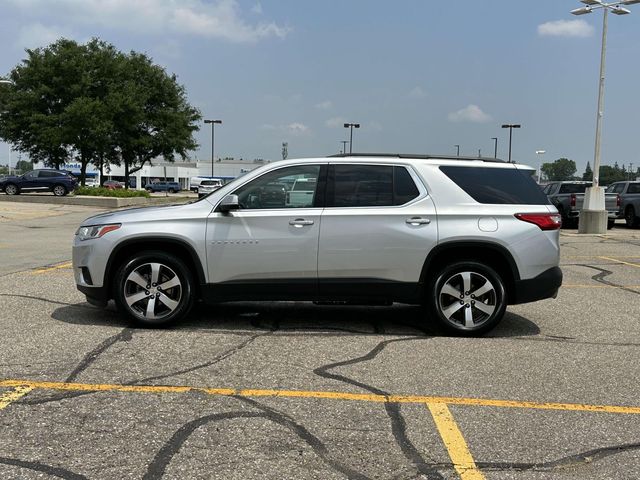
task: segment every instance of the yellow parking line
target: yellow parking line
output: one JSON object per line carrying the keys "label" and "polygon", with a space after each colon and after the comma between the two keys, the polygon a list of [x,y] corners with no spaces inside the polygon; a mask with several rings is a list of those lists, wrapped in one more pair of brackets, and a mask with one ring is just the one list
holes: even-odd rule
{"label": "yellow parking line", "polygon": [[33,390],[35,387],[20,385],[22,386],[17,386],[12,390],[1,395],[0,396],[0,410],[4,409],[10,404],[16,401]]}
{"label": "yellow parking line", "polygon": [[56,270],[69,268],[72,266],[72,262],[67,262],[59,264],[50,267],[46,267],[37,269],[32,271],[33,274],[40,274]]}
{"label": "yellow parking line", "polygon": [[441,403],[453,405],[461,405],[529,409],[591,412],[629,414],[640,414],[640,406],[595,405],[572,403],[554,403],[462,397],[362,394],[341,392],[293,390],[248,389],[215,388],[184,386],[97,384],[54,382],[47,382],[7,379],[0,381],[0,387],[14,387],[25,386],[33,388],[74,391],[101,392],[113,391],[120,392],[151,393],[177,393],[198,392],[212,395],[256,397],[306,398],[344,400],[387,403]]}
{"label": "yellow parking line", "polygon": [[598,257],[598,258],[607,260],[630,266],[637,267],[635,268],[640,268],[640,264],[633,263],[624,261],[609,257],[601,256]]}
{"label": "yellow parking line", "polygon": [[451,413],[446,404],[440,403],[428,403],[427,406],[430,411],[439,433],[447,450],[455,469],[462,480],[485,480],[485,477],[477,467],[466,442]]}

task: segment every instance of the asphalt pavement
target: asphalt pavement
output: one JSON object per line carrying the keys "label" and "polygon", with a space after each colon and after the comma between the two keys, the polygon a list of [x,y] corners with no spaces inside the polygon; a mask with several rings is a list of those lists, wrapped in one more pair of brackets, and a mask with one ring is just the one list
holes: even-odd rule
{"label": "asphalt pavement", "polygon": [[69,261],[72,236],[81,219],[99,211],[81,207],[2,203],[0,209],[0,479],[64,478],[271,479],[640,479],[640,231],[618,226],[605,236],[586,236],[567,229],[561,234],[564,284],[557,299],[510,307],[504,321],[484,338],[450,338],[430,324],[420,308],[408,306],[374,307],[318,306],[302,302],[235,303],[197,307],[187,320],[170,330],[134,329],[121,319],[112,304],[105,310],[90,306],[75,288]]}

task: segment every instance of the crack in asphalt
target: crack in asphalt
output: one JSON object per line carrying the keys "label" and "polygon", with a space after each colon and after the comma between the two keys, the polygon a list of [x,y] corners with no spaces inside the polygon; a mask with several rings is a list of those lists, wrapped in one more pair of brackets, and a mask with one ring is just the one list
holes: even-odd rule
{"label": "crack in asphalt", "polygon": [[27,295],[17,294],[12,294],[0,293],[0,297],[11,297],[42,301],[48,303],[59,305],[69,306],[73,307],[90,309],[91,310],[96,310],[90,307],[84,303],[79,303],[73,304],[75,303],[62,302],[45,298],[45,297]]}
{"label": "crack in asphalt", "polygon": [[313,450],[315,454],[334,470],[344,474],[347,478],[357,480],[370,480],[366,476],[330,458],[327,447],[315,436],[303,426],[298,424],[289,416],[283,413],[265,406],[255,401],[239,397],[234,397],[261,410],[260,412],[235,411],[208,415],[191,421],[183,425],[176,431],[156,454],[148,466],[143,480],[157,479],[162,477],[173,458],[179,451],[195,430],[212,422],[242,418],[262,418],[278,424],[287,428],[295,434]]}
{"label": "crack in asphalt", "polygon": [[63,468],[46,465],[38,462],[30,461],[26,461],[4,457],[0,457],[0,464],[9,465],[44,473],[48,475],[53,476],[67,480],[88,480],[88,477],[75,473]]}
{"label": "crack in asphalt", "polygon": [[[392,433],[396,442],[406,459],[412,463],[420,474],[424,475],[429,479],[441,479],[445,478],[432,465],[425,460],[413,443],[408,439],[406,423],[401,412],[401,404],[384,402],[384,408],[391,422]],[[343,366],[352,365],[373,359],[391,343],[416,340],[424,340],[432,337],[407,337],[403,338],[382,341],[366,354],[359,357],[322,366],[313,370],[314,374],[324,378],[334,380],[361,388],[372,393],[380,395],[390,395],[385,391],[339,374],[328,373],[331,369]]]}
{"label": "crack in asphalt", "polygon": [[542,472],[547,471],[552,471],[591,464],[608,457],[635,450],[640,450],[640,443],[625,444],[599,448],[561,458],[553,461],[538,463],[519,463],[497,462],[476,462],[477,467],[486,470],[495,470],[538,471]]}
{"label": "crack in asphalt", "polygon": [[630,289],[622,285],[611,282],[604,278],[614,273],[613,272],[599,267],[585,264],[577,264],[580,266],[588,268],[599,271],[600,272],[592,276],[592,280],[596,281],[605,285],[612,286],[625,291],[639,295],[640,295],[640,291]]}

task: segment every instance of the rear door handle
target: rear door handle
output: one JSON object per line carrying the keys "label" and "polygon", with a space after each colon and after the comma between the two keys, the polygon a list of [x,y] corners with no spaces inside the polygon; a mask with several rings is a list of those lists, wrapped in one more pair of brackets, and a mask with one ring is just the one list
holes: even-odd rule
{"label": "rear door handle", "polygon": [[417,217],[413,217],[411,218],[407,218],[405,222],[410,225],[415,225],[413,226],[422,225],[427,225],[431,223],[431,220],[427,218]]}
{"label": "rear door handle", "polygon": [[297,218],[297,219],[289,221],[289,225],[293,226],[297,228],[300,228],[304,226],[313,225],[315,221],[311,220],[306,220],[302,218]]}

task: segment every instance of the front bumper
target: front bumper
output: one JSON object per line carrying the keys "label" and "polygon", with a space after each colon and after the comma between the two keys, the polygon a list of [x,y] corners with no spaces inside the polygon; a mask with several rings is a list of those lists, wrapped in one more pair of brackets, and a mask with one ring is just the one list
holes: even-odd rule
{"label": "front bumper", "polygon": [[530,279],[521,280],[515,281],[513,292],[513,298],[509,298],[509,304],[518,304],[531,302],[548,298],[555,298],[562,283],[563,275],[560,267],[553,267]]}

